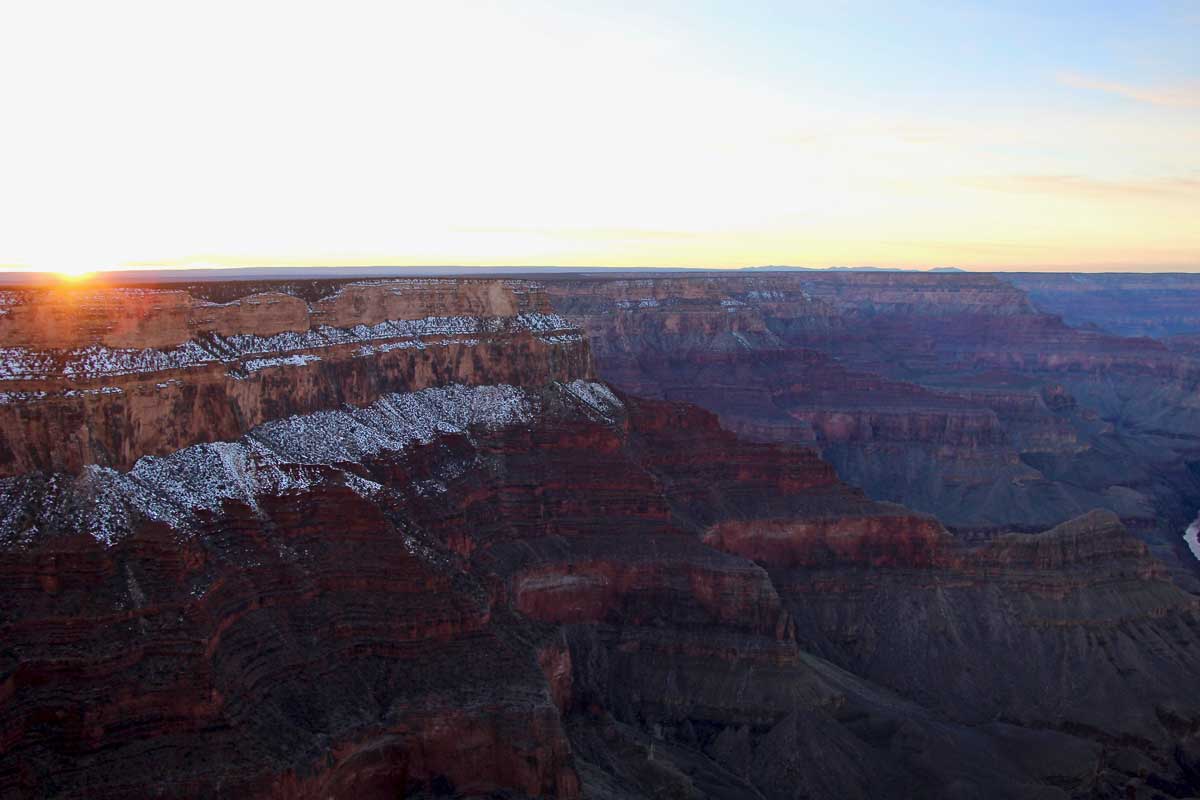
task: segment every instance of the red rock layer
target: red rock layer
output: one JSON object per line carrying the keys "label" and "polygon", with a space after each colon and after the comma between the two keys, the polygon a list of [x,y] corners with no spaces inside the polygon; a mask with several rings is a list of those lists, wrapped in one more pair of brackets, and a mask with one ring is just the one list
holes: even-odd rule
{"label": "red rock layer", "polygon": [[928,567],[936,564],[951,542],[943,528],[932,518],[915,515],[898,515],[853,519],[831,517],[806,520],[778,520],[728,521],[714,526],[703,536],[706,543],[719,549],[737,554],[760,563],[789,568],[827,564],[857,564],[875,566]]}
{"label": "red rock layer", "polygon": [[[35,470],[76,470],[93,463],[127,470],[142,455],[163,455],[195,443],[235,439],[251,428],[272,419],[350,405],[367,405],[385,394],[456,383],[532,385],[590,376],[589,346],[573,329],[537,335],[514,314],[539,313],[548,303],[537,286],[506,281],[424,280],[341,284],[332,295],[312,302],[281,292],[259,292],[217,306],[181,290],[26,290],[0,319],[0,342],[22,347],[47,360],[47,372],[32,379],[0,379],[0,477]],[[418,320],[431,317],[458,317],[489,322],[485,332],[462,336],[438,333],[397,341],[379,338],[321,347],[238,355],[186,367],[146,368],[114,375],[56,373],[65,351],[41,351],[42,347],[166,347],[190,341],[203,334],[268,336],[283,332],[305,332],[324,324],[350,331],[390,320]]]}
{"label": "red rock layer", "polygon": [[90,462],[127,470],[142,455],[163,455],[195,443],[235,439],[256,425],[274,419],[349,405],[366,405],[385,394],[456,383],[532,385],[587,376],[590,369],[586,342],[549,343],[526,332],[484,338],[473,344],[454,343],[382,352],[363,358],[355,353],[361,345],[347,345],[321,349],[319,362],[270,366],[243,377],[231,377],[225,364],[105,380],[106,384],[119,386],[120,392],[64,396],[52,395],[35,403],[17,402],[0,405],[0,475],[13,475],[35,469],[76,471]]}
{"label": "red rock layer", "polygon": [[11,290],[5,293],[4,314],[0,315],[0,347],[27,347],[40,350],[71,349],[99,345],[114,348],[170,348],[207,334],[268,336],[285,332],[302,332],[322,324],[334,327],[371,326],[387,320],[416,320],[431,316],[514,316],[521,313],[548,311],[548,302],[538,286],[528,281],[448,279],[400,279],[365,281],[318,281],[310,291],[285,281],[211,283],[178,288],[156,287],[94,287],[85,284]]}
{"label": "red rock layer", "polygon": [[573,797],[579,792],[554,697],[533,649],[515,646],[494,619],[488,593],[465,573],[426,555],[380,508],[347,489],[332,488],[262,500],[261,516],[231,504],[197,536],[182,539],[149,526],[107,551],[93,541],[60,539],[28,552],[7,552],[2,560],[5,579],[16,589],[5,601],[4,637],[21,654],[5,668],[1,786],[24,793],[127,797],[167,788],[173,797],[207,797],[219,793],[266,797],[383,796],[422,787],[451,786],[468,793],[505,788],[533,795]]}

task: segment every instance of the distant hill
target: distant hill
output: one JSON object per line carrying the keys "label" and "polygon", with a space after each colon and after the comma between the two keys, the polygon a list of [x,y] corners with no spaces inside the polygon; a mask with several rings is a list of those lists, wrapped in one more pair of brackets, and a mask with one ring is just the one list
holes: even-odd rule
{"label": "distant hill", "polygon": [[927,270],[892,267],[864,266],[847,266],[813,267],[778,265],[763,265],[742,268],[746,270],[771,271],[837,271],[870,272],[964,272],[960,267],[935,267]]}

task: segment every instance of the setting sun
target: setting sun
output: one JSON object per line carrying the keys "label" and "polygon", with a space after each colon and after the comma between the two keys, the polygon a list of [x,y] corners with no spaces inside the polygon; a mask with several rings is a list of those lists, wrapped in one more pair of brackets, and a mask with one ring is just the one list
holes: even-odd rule
{"label": "setting sun", "polygon": [[64,280],[73,282],[85,279],[91,275],[92,271],[85,267],[61,267],[54,270],[57,275]]}

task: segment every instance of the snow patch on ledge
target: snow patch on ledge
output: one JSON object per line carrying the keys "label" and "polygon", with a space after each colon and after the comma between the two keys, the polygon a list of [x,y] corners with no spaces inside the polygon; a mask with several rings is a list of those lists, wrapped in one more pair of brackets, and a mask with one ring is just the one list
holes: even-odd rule
{"label": "snow patch on ledge", "polygon": [[123,390],[118,387],[101,387],[88,389],[67,390],[62,393],[62,397],[90,396],[94,395],[117,394],[122,394]]}
{"label": "snow patch on ledge", "polygon": [[44,351],[18,347],[0,348],[0,380],[32,380],[50,377],[82,379],[180,369],[259,356],[265,357],[251,360],[242,368],[251,372],[250,363],[262,360],[267,367],[286,354],[356,343],[369,347],[372,342],[394,340],[390,345],[422,348],[432,343],[421,341],[426,337],[452,337],[444,344],[476,344],[480,336],[528,332],[547,342],[556,343],[582,339],[578,329],[558,314],[525,313],[512,317],[440,316],[414,320],[391,320],[372,325],[358,325],[348,329],[323,326],[301,332],[286,332],[268,336],[241,334],[225,337],[213,334],[166,350],[113,348],[97,345],[66,351]]}
{"label": "snow patch on ledge", "polygon": [[355,357],[366,357],[381,353],[391,352],[395,350],[410,349],[424,350],[430,347],[437,346],[463,345],[472,347],[478,345],[480,340],[476,338],[451,337],[437,340],[432,342],[424,342],[419,339],[386,343],[375,345],[365,345],[355,350]]}
{"label": "snow patch on ledge", "polygon": [[1189,525],[1183,537],[1192,554],[1196,559],[1200,560],[1200,515],[1198,515],[1196,520]]}
{"label": "snow patch on ledge", "polygon": [[129,474],[132,479],[179,510],[180,523],[192,509],[217,511],[224,500],[239,500],[257,509],[257,496],[306,489],[325,481],[327,475],[335,475],[351,488],[369,495],[380,487],[337,466],[362,461],[385,452],[399,452],[415,444],[428,442],[441,433],[466,433],[474,426],[494,428],[533,421],[532,403],[522,390],[509,386],[454,386],[390,395],[367,407],[293,416],[259,425],[237,441],[195,445],[163,457],[144,457],[137,462]]}
{"label": "snow patch on ledge", "polygon": [[566,393],[580,403],[591,417],[597,417],[607,422],[614,422],[623,411],[624,407],[622,403],[611,391],[607,386],[601,383],[578,379],[568,383],[559,384]]}
{"label": "snow patch on ledge", "polygon": [[17,392],[0,392],[0,405],[15,403],[29,402],[41,400],[47,398],[47,393],[43,391],[33,391],[31,392],[19,391]]}
{"label": "snow patch on ledge", "polygon": [[269,367],[290,366],[303,366],[309,363],[321,360],[319,356],[308,354],[295,355],[261,359],[250,359],[242,363],[243,370],[252,373]]}
{"label": "snow patch on ledge", "polygon": [[660,307],[661,303],[658,299],[652,297],[641,299],[623,299],[615,301],[616,307],[620,309],[649,308],[655,308]]}
{"label": "snow patch on ledge", "polygon": [[[257,511],[259,498],[322,485],[341,485],[368,497],[384,488],[347,467],[389,452],[399,452],[447,434],[471,435],[472,430],[530,425],[542,411],[542,392],[506,385],[474,386],[453,385],[414,392],[388,395],[369,406],[295,416],[261,424],[236,441],[196,444],[166,456],[144,456],[126,473],[95,465],[88,466],[78,476],[29,474],[0,480],[0,547],[26,543],[43,533],[84,532],[108,547],[130,532],[139,517],[159,521],[181,531],[189,528],[198,511],[216,512],[226,500],[243,502]],[[584,380],[555,384],[555,389],[575,399],[590,416],[614,420],[624,406],[605,385]],[[420,494],[439,490],[438,485],[413,486]]]}

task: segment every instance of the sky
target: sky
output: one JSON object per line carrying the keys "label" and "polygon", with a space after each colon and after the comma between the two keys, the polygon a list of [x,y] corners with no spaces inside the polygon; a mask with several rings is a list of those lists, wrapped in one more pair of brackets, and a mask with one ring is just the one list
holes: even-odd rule
{"label": "sky", "polygon": [[1200,270],[1200,0],[1117,2],[754,2],[573,2],[220,2],[0,2],[0,269],[80,270],[156,266],[315,265],[569,265],[737,267],[762,264],[1101,270]]}

